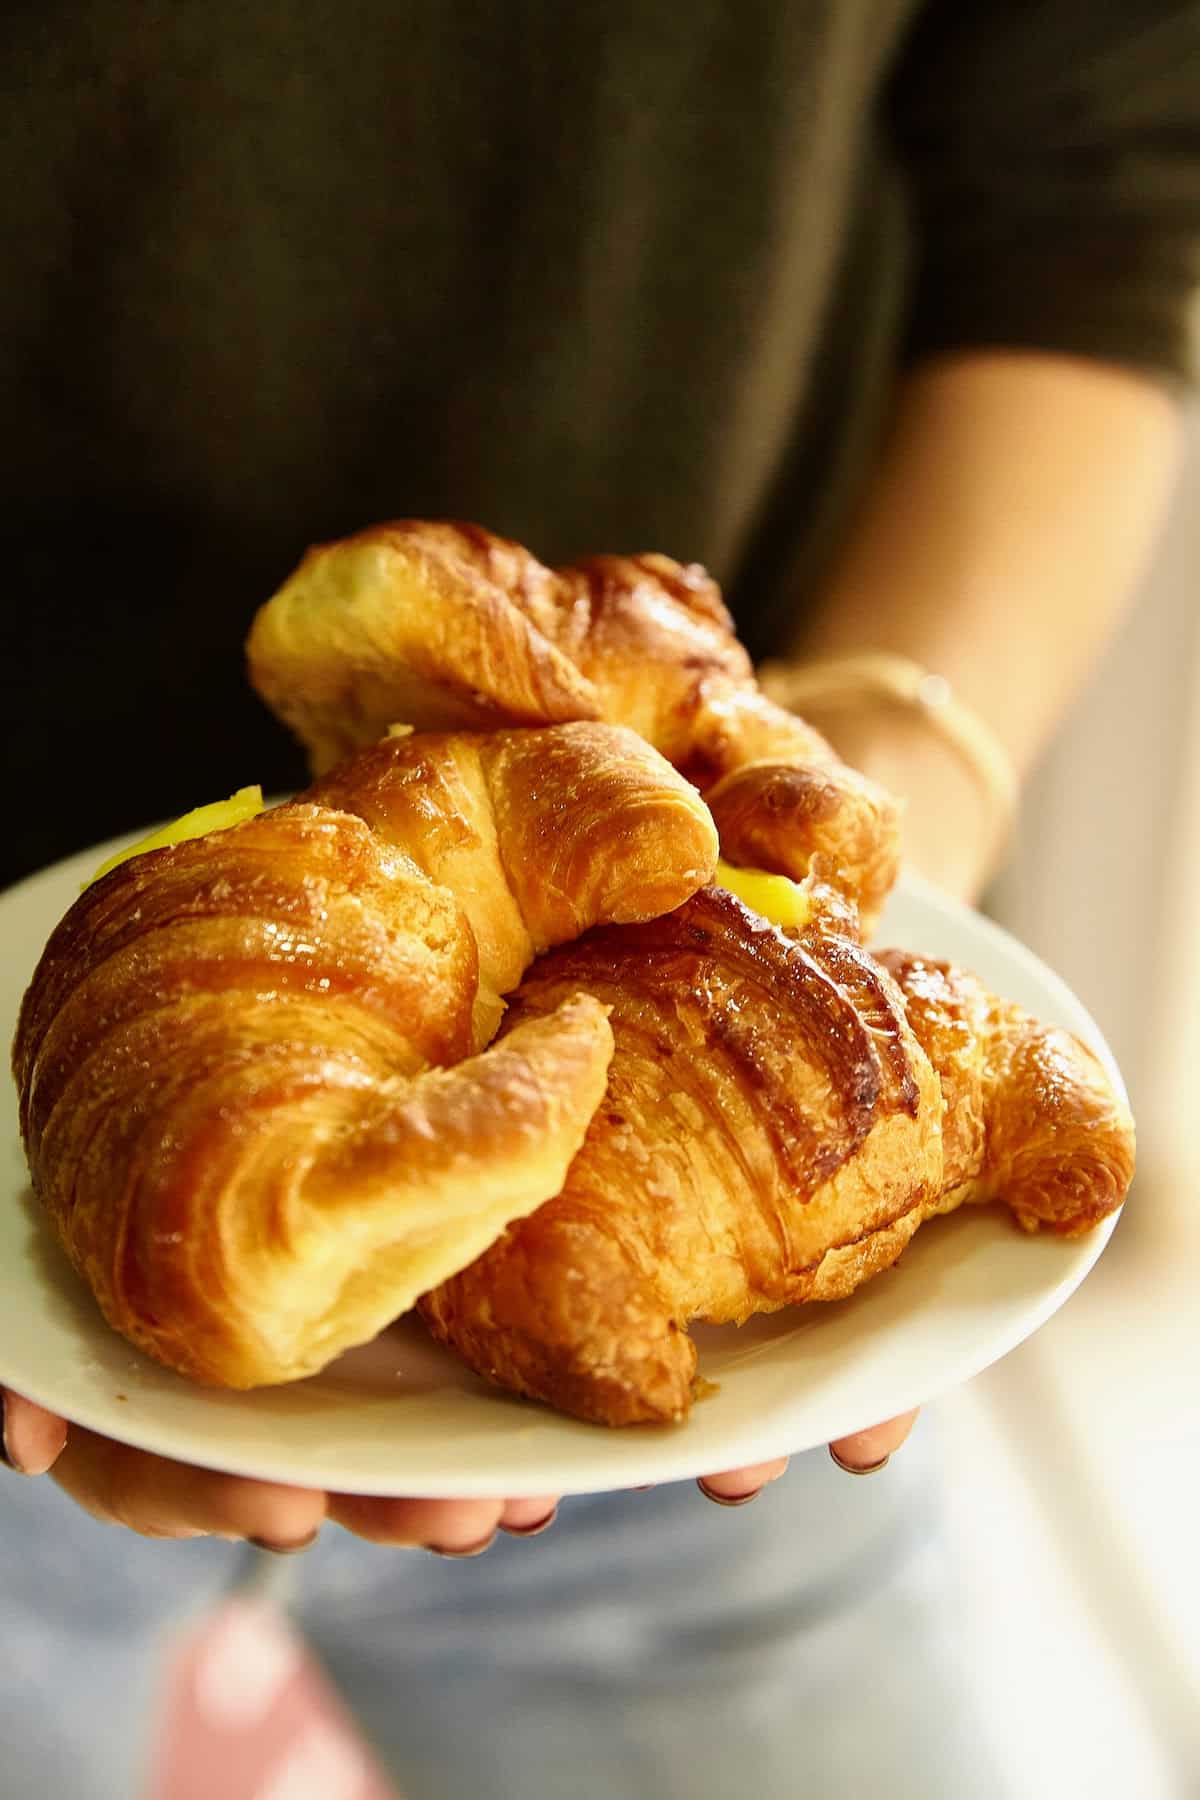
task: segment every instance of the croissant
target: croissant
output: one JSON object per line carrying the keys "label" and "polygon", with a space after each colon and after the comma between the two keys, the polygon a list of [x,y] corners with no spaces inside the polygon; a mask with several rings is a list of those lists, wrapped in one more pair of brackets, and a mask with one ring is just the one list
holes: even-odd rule
{"label": "croissant", "polygon": [[519,988],[504,1028],[517,1031],[583,990],[608,1005],[615,1044],[606,1093],[558,1197],[508,1227],[483,1256],[420,1300],[430,1330],[491,1380],[583,1418],[613,1425],[683,1419],[689,1410],[697,1359],[688,1321],[732,1322],[798,1302],[841,1298],[896,1260],[923,1220],[968,1201],[1003,1200],[1023,1228],[1082,1233],[1121,1202],[1133,1170],[1133,1124],[1090,1050],[992,996],[968,973],[909,955],[869,956],[843,909],[817,906],[811,925],[790,938],[721,889],[708,887],[669,916],[619,931],[599,930],[538,960]]}
{"label": "croissant", "polygon": [[399,722],[423,728],[477,728],[601,718],[631,726],[703,791],[730,861],[802,878],[816,855],[856,902],[868,930],[895,879],[899,858],[898,807],[882,790],[841,762],[821,735],[762,693],[716,586],[703,569],[662,556],[594,557],[552,572],[520,546],[474,526],[410,521],[376,527],[342,542],[313,548],[253,622],[247,645],[250,678],[262,698],[304,743],[318,772]]}
{"label": "croissant", "polygon": [[695,791],[631,731],[579,722],[545,730],[387,739],[301,798],[231,828],[127,860],[86,890],[52,935],[24,999],[13,1052],[23,1135],[35,1187],[66,1250],[112,1325],[140,1348],[195,1379],[236,1388],[285,1381],[317,1370],[348,1346],[366,1340],[487,1247],[505,1225],[557,1193],[603,1091],[613,1043],[603,1001],[572,993],[485,1050],[509,989],[537,953],[602,923],[645,919],[686,899],[715,869],[716,832]]}

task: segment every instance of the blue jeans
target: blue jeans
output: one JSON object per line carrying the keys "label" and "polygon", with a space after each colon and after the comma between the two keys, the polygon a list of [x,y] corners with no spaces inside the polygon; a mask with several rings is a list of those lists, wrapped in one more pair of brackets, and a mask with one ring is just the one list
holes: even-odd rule
{"label": "blue jeans", "polygon": [[[286,1565],[294,1619],[409,1800],[673,1800],[786,1799],[990,1800],[999,1794],[957,1677],[962,1660],[920,1434],[884,1475],[853,1481],[814,1453],[747,1509],[718,1509],[688,1486],[565,1502],[553,1531],[531,1541],[501,1539],[483,1559],[461,1562],[365,1545],[330,1527],[315,1550]],[[8,1800],[136,1800],[165,1652],[179,1626],[246,1579],[254,1553],[209,1540],[156,1544],[92,1523],[51,1485],[9,1476],[0,1488],[0,1792]]]}

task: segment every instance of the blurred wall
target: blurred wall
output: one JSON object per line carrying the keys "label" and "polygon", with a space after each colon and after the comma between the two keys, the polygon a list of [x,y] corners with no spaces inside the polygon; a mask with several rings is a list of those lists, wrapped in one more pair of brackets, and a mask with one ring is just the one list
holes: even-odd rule
{"label": "blurred wall", "polygon": [[1138,1173],[1128,1206],[1102,1262],[1065,1308],[1025,1346],[937,1408],[952,1523],[973,1636],[972,1663],[996,1753],[1020,1799],[1191,1800],[1200,1792],[1200,1540],[1193,1520],[1200,1483],[1200,872],[1200,432],[1195,424],[1171,519],[1140,599],[1027,795],[1016,852],[992,899],[995,914],[1066,978],[1104,1029],[1126,1073],[1139,1129]]}

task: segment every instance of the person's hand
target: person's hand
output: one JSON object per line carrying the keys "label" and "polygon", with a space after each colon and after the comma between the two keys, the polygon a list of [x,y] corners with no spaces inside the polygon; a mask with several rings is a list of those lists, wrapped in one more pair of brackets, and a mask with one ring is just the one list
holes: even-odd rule
{"label": "person's hand", "polygon": [[0,1390],[3,1403],[3,1458],[16,1471],[30,1475],[48,1473],[85,1510],[102,1522],[124,1526],[145,1537],[176,1539],[210,1536],[248,1542],[282,1554],[309,1548],[327,1518],[370,1542],[382,1545],[420,1547],[453,1557],[481,1554],[500,1531],[519,1536],[533,1536],[553,1522],[558,1497],[538,1496],[507,1500],[432,1500],[364,1498],[252,1480],[197,1468],[131,1448],[71,1425],[8,1390]]}
{"label": "person's hand", "polygon": [[[326,1518],[379,1545],[420,1547],[454,1557],[480,1555],[501,1531],[516,1536],[535,1536],[554,1522],[557,1496],[472,1501],[389,1499],[335,1494],[221,1474],[143,1452],[74,1426],[8,1390],[0,1390],[3,1407],[2,1459],[17,1471],[30,1476],[52,1472],[58,1485],[95,1518],[151,1538],[182,1539],[208,1536],[245,1541],[278,1553],[300,1552],[313,1544]],[[908,1435],[917,1414],[911,1413],[839,1440],[829,1447],[834,1459],[849,1472],[866,1473],[880,1468]],[[707,1498],[725,1506],[744,1505],[785,1472],[787,1458],[704,1477],[698,1485]]]}

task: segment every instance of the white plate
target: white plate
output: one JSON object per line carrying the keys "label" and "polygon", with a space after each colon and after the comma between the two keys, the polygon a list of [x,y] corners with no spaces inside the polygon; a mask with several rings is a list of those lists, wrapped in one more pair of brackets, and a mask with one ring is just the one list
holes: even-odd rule
{"label": "white plate", "polygon": [[[1097,1260],[1116,1218],[1077,1241],[1025,1237],[997,1211],[967,1211],[925,1225],[898,1266],[841,1303],[779,1313],[744,1326],[698,1330],[701,1374],[718,1386],[683,1426],[608,1430],[571,1420],[487,1387],[407,1320],[306,1382],[242,1395],[200,1388],[139,1355],[109,1329],[38,1216],[17,1136],[15,1096],[8,1082],[2,1100],[3,1185],[0,1189],[0,1380],[81,1424],[145,1449],[230,1472],[366,1494],[472,1497],[600,1491],[682,1479],[816,1446],[912,1407],[979,1372],[1030,1335],[1062,1305]],[[1089,1040],[1121,1079],[1095,1024],[1064,984],[1005,932],[929,889],[909,883],[892,897],[879,938],[974,968],[995,990]],[[0,896],[0,1018],[11,1021],[46,937],[110,847],[81,853]]]}

